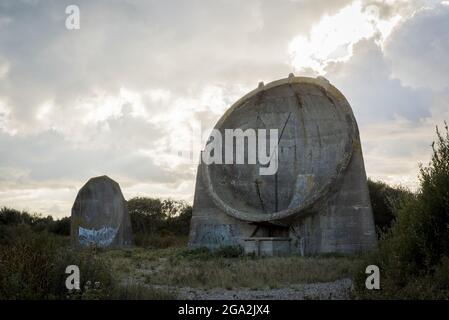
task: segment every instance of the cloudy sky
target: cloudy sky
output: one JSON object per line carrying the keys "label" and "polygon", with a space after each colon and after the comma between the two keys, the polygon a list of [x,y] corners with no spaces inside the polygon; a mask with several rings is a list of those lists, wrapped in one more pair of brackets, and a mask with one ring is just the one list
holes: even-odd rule
{"label": "cloudy sky", "polygon": [[[267,82],[286,77],[291,71],[298,75],[325,76],[346,95],[353,108],[360,127],[367,172],[370,177],[411,187],[416,184],[418,162],[428,162],[435,128],[449,118],[449,1],[415,0],[354,0],[240,0],[114,1],[0,0],[0,205],[58,216],[68,216],[77,191],[90,177],[106,174],[120,183],[126,198],[140,195],[170,197],[189,201],[193,199],[196,165],[178,157],[175,151],[184,149],[195,122],[210,128],[231,104],[262,81]],[[66,7],[73,4],[80,8],[80,30],[66,29]]]}

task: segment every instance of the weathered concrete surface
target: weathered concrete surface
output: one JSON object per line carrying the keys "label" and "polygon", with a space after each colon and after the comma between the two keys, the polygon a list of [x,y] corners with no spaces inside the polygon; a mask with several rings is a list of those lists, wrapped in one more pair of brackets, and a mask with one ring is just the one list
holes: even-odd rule
{"label": "weathered concrete surface", "polygon": [[244,252],[248,254],[253,254],[257,256],[280,256],[289,255],[291,252],[291,238],[285,237],[252,237],[244,239]]}
{"label": "weathered concrete surface", "polygon": [[79,191],[72,209],[71,224],[71,240],[73,245],[80,246],[88,246],[113,247],[130,246],[133,242],[130,218],[128,212],[125,200],[118,183],[106,176],[101,176],[90,179]]}
{"label": "weathered concrete surface", "polygon": [[261,176],[257,165],[200,164],[198,169],[189,243],[192,247],[205,246],[213,248],[225,245],[244,244],[244,239],[251,237],[291,237],[292,252],[306,255],[327,252],[353,253],[370,249],[377,244],[358,129],[351,107],[343,95],[324,78],[291,77],[270,83],[251,92],[238,101],[224,114],[215,127],[224,134],[224,129],[277,129],[283,133],[279,143],[279,167],[277,175]]}

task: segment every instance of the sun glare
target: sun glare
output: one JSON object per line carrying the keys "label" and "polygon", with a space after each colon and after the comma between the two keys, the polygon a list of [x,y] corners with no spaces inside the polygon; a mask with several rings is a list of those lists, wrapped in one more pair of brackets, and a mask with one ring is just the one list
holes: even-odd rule
{"label": "sun glare", "polygon": [[353,45],[362,39],[375,37],[380,45],[388,36],[394,27],[402,18],[398,15],[386,20],[380,18],[378,7],[374,5],[364,6],[359,0],[350,5],[345,7],[334,15],[330,16],[326,15],[313,27],[308,36],[299,35],[292,40],[289,45],[289,52],[292,58],[292,64],[298,71],[306,71],[311,69],[314,73],[323,74],[327,65],[331,62],[346,61],[352,56]]}

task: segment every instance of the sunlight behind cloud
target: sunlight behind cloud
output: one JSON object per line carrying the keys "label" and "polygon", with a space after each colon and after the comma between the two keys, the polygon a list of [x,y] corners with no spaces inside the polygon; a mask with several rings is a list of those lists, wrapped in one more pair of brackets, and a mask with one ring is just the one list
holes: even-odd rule
{"label": "sunlight behind cloud", "polygon": [[356,1],[340,10],[339,12],[331,16],[324,16],[312,29],[307,37],[303,35],[299,35],[292,40],[289,45],[289,52],[292,58],[292,64],[296,70],[302,71],[310,69],[315,73],[323,74],[325,68],[330,62],[347,61],[352,55],[353,45],[364,38],[378,37],[379,42],[383,42],[391,32],[395,25],[399,23],[401,17],[397,15],[387,20],[380,18],[379,10],[376,5],[371,5],[364,7],[360,1]]}

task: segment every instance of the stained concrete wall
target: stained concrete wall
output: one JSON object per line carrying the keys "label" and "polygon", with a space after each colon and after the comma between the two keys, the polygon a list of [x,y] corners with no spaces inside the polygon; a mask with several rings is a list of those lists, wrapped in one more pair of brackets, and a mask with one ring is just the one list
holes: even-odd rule
{"label": "stained concrete wall", "polygon": [[297,253],[305,255],[311,254],[336,252],[341,253],[353,253],[366,251],[374,247],[376,243],[376,235],[362,154],[360,144],[356,144],[351,161],[345,173],[330,192],[328,196],[311,208],[309,213],[303,218],[299,218],[292,222],[289,229],[289,233],[292,239],[292,249]]}
{"label": "stained concrete wall", "polygon": [[248,238],[244,240],[244,249],[245,253],[249,254],[253,254],[257,256],[282,256],[291,254],[291,238],[269,238]]}
{"label": "stained concrete wall", "polygon": [[[273,188],[273,177],[256,177],[255,170],[248,165],[207,165],[203,163],[198,167],[192,220],[189,241],[191,247],[205,246],[211,248],[227,245],[244,244],[244,239],[253,236],[273,236],[273,229],[280,236],[289,236],[292,240],[292,251],[303,255],[328,252],[351,253],[368,250],[376,245],[376,238],[359,135],[356,122],[349,104],[340,92],[323,79],[289,77],[258,88],[235,103],[218,122],[216,128],[222,130],[226,128],[260,128],[259,118],[274,127],[279,123],[283,123],[286,117],[277,116],[275,112],[293,114],[286,131],[287,135],[278,148],[287,152],[280,159],[280,171],[278,175],[280,193],[276,194],[278,207],[274,205]],[[252,182],[254,178],[262,180],[263,190],[258,195]]]}
{"label": "stained concrete wall", "polygon": [[133,238],[130,218],[125,200],[118,183],[106,176],[101,176],[90,179],[79,191],[72,209],[71,222],[71,242],[75,246],[123,247],[133,245]]}

